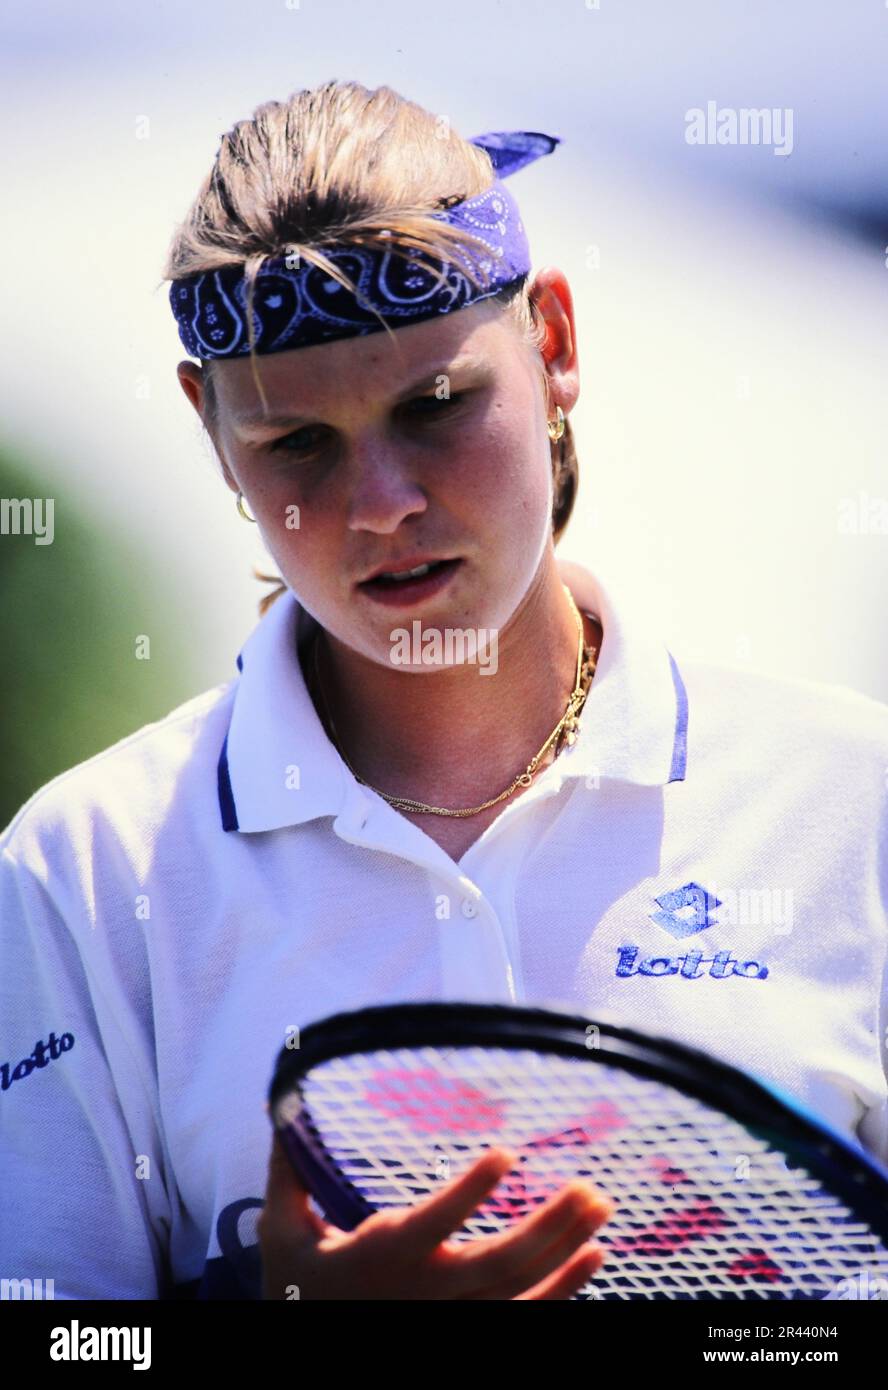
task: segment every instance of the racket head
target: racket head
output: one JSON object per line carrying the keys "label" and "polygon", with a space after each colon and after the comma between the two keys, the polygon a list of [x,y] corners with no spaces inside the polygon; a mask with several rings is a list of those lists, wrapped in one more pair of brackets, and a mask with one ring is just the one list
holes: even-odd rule
{"label": "racket head", "polygon": [[[293,1166],[330,1220],[348,1231],[380,1207],[418,1202],[496,1143],[520,1150],[520,1162],[454,1238],[474,1238],[503,1228],[577,1176],[587,1177],[616,1201],[619,1212],[596,1236],[609,1253],[604,1267],[587,1287],[586,1297],[826,1297],[840,1278],[863,1269],[888,1276],[888,1170],[762,1080],[676,1040],[553,1009],[434,1001],[380,1006],[339,1013],[306,1027],[296,1048],[281,1048],[269,1091],[269,1112]],[[733,1181],[716,1173],[740,1152],[755,1168]],[[735,1258],[719,1261],[713,1251],[737,1231]],[[430,1171],[429,1155],[438,1152],[445,1169]],[[813,1245],[816,1222],[825,1253],[818,1257]]]}

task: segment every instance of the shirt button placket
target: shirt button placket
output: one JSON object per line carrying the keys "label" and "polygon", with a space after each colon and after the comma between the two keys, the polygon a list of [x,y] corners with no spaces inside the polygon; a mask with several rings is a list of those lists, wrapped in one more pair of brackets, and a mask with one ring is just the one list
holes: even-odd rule
{"label": "shirt button placket", "polygon": [[[516,997],[512,967],[504,934],[496,914],[480,892],[471,895],[469,882],[460,882],[459,915],[453,905],[454,916],[449,929],[442,923],[441,945],[443,954],[445,996],[470,1001],[480,999],[489,1001],[514,1002]],[[461,917],[464,926],[458,926]]]}

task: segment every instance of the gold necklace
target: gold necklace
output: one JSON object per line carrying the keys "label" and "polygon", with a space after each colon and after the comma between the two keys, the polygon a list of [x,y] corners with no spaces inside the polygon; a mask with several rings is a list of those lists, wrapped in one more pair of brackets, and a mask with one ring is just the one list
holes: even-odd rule
{"label": "gold necklace", "polygon": [[[453,817],[464,817],[477,814],[509,796],[520,786],[529,787],[543,755],[562,730],[565,744],[570,747],[579,735],[578,720],[597,666],[597,654],[585,643],[582,620],[569,589],[564,585],[564,589],[575,617],[578,630],[577,672],[574,688],[569,697],[565,713],[545,742],[521,774],[500,794],[476,807],[455,809],[435,807],[410,798],[391,796],[363,780],[349,763],[336,732],[323,691],[318,663],[319,629],[314,644],[314,669],[318,691],[334,742],[344,762],[358,783],[369,787],[395,808],[401,810],[418,811]],[[562,750],[559,746],[554,753],[556,758]]]}

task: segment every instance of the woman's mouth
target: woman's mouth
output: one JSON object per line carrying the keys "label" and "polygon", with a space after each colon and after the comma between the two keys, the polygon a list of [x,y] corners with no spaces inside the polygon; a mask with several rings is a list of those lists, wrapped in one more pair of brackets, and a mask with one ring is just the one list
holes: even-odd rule
{"label": "woman's mouth", "polygon": [[443,590],[462,563],[461,558],[439,561],[420,567],[421,573],[404,578],[394,578],[383,575],[358,584],[357,588],[377,603],[392,607],[406,607],[434,595]]}

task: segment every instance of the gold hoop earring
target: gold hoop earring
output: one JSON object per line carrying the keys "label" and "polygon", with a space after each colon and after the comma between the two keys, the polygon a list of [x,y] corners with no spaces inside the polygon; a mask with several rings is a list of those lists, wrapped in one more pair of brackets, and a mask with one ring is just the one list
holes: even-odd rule
{"label": "gold hoop earring", "polygon": [[556,421],[547,421],[547,428],[550,439],[554,441],[560,440],[564,433],[565,425],[565,418],[561,407],[557,404],[556,409]]}
{"label": "gold hoop earring", "polygon": [[238,490],[236,498],[236,507],[238,512],[245,521],[256,523],[256,519],[249,514],[244,507],[243,502],[243,495],[242,491]]}

